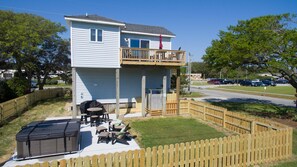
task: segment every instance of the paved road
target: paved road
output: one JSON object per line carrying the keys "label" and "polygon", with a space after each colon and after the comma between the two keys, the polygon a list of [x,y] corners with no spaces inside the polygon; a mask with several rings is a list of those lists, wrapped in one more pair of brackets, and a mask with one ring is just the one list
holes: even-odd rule
{"label": "paved road", "polygon": [[212,90],[206,89],[209,87],[205,87],[201,86],[200,87],[196,86],[192,86],[191,89],[191,91],[195,92],[199,92],[205,94],[203,95],[207,95],[205,97],[197,98],[195,98],[195,100],[208,101],[221,101],[223,100],[237,102],[246,102],[265,103],[270,103],[288,106],[295,106],[293,100],[288,100],[279,98],[275,98],[263,96],[253,95],[248,95],[246,94],[229,92],[216,90]]}

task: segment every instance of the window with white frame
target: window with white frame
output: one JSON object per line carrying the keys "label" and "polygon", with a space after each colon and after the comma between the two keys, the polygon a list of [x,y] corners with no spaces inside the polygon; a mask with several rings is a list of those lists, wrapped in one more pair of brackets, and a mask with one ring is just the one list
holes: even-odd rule
{"label": "window with white frame", "polygon": [[135,39],[130,39],[130,47],[133,48],[149,48],[149,40],[145,40]]}
{"label": "window with white frame", "polygon": [[90,41],[101,42],[103,41],[103,35],[101,34],[103,34],[101,29],[90,29]]}

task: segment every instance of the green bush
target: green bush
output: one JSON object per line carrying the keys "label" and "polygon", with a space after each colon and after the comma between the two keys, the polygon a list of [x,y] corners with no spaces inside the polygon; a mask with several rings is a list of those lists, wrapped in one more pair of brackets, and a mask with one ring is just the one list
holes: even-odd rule
{"label": "green bush", "polygon": [[16,94],[14,92],[8,85],[5,81],[0,81],[0,103],[7,101],[16,97]]}
{"label": "green bush", "polygon": [[27,94],[25,93],[30,93],[27,91],[31,89],[30,88],[28,82],[25,78],[21,77],[15,77],[7,81],[7,83],[10,89],[12,89],[14,93],[18,96],[21,96]]}
{"label": "green bush", "polygon": [[47,79],[46,82],[47,85],[57,85],[58,83],[58,78],[53,78],[51,79]]}

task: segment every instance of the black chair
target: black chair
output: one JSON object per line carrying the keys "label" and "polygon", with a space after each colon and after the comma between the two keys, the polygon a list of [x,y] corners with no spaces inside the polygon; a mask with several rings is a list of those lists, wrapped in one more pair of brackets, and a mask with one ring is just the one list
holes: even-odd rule
{"label": "black chair", "polygon": [[103,110],[97,113],[98,114],[98,118],[100,118],[100,116],[104,117],[101,119],[105,119],[106,122],[106,119],[110,119],[109,118],[108,114],[106,117],[106,113],[108,113],[104,107],[101,103],[95,100],[88,100],[90,101],[85,101],[80,104],[80,110],[82,115],[81,117],[81,121],[83,121],[83,119],[86,123],[89,116],[90,118],[92,114],[95,114],[88,111],[86,110],[89,108],[95,107],[99,107]]}

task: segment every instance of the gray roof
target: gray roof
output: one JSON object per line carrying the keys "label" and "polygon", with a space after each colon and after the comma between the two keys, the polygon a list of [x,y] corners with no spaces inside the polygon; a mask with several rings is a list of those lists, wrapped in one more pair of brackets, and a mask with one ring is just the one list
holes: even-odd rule
{"label": "gray roof", "polygon": [[157,26],[153,26],[136,24],[126,23],[115,20],[108,18],[96,15],[77,15],[75,16],[66,16],[64,17],[70,18],[83,19],[97,21],[103,21],[116,23],[125,24],[125,27],[121,27],[122,30],[137,32],[149,33],[154,34],[158,34],[176,36],[172,32],[167,29],[163,27]]}
{"label": "gray roof", "polygon": [[64,17],[72,18],[83,19],[97,21],[103,21],[117,23],[124,24],[124,23],[119,21],[104,17],[96,15],[77,15],[75,16],[66,16]]}
{"label": "gray roof", "polygon": [[175,34],[174,34],[170,31],[163,27],[157,26],[153,26],[145,25],[135,24],[125,23],[125,28],[122,28],[122,30],[138,32],[142,32],[147,33],[157,34],[170,35],[175,36]]}

